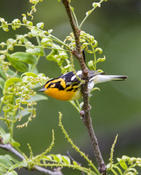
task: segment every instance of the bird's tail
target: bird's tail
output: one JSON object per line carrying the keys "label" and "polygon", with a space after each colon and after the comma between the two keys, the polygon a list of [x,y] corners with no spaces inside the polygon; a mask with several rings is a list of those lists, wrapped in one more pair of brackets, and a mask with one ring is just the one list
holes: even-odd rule
{"label": "bird's tail", "polygon": [[119,81],[127,79],[127,76],[125,75],[108,75],[98,74],[93,77],[94,84],[106,82],[111,81]]}

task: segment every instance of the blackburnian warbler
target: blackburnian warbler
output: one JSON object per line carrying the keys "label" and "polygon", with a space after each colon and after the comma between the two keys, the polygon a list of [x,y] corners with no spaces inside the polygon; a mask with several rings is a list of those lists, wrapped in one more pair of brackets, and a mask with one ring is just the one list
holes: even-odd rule
{"label": "blackburnian warbler", "polygon": [[[82,71],[77,71],[76,73],[70,72],[67,73],[60,76],[56,78],[54,78],[46,82],[46,84],[38,91],[41,91],[50,96],[59,100],[63,100],[66,101],[79,99],[81,96],[81,87],[84,82],[82,79]],[[124,75],[104,75],[104,74],[97,71],[89,71],[89,76],[88,74],[89,79],[88,88],[89,92],[93,89],[95,84],[109,81],[116,80],[124,80],[128,77]]]}

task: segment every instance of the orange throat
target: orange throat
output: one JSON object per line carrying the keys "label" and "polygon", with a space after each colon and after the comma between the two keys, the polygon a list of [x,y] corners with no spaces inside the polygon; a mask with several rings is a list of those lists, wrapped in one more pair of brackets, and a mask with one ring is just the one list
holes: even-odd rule
{"label": "orange throat", "polygon": [[79,92],[77,91],[78,92],[71,91],[59,90],[56,88],[48,88],[50,89],[46,89],[45,94],[47,94],[47,95],[59,100],[67,101],[72,100],[78,99],[80,96],[80,90]]}

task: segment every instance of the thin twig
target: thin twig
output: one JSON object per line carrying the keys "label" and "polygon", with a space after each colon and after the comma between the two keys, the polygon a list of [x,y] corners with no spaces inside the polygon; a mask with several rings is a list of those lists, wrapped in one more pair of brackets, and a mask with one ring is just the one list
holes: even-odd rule
{"label": "thin twig", "polygon": [[[69,152],[68,150],[67,153],[67,154],[69,158],[73,161],[77,162],[77,164],[81,166],[81,163],[80,163],[73,158]],[[85,174],[82,170],[81,173],[82,175],[86,175]]]}
{"label": "thin twig", "polygon": [[[12,146],[12,145],[8,143],[9,144],[0,144],[0,148],[2,148],[12,153],[22,160],[25,160],[24,156],[13,147]],[[61,171],[54,171],[54,172],[45,168],[41,167],[37,165],[36,165],[34,166],[33,166],[32,170],[36,170],[42,173],[50,175],[63,175]]]}
{"label": "thin twig", "polygon": [[68,0],[62,0],[62,2],[64,5],[66,9],[67,14],[69,18],[70,23],[74,34],[76,45],[77,48],[76,49],[79,53],[81,48],[80,45],[79,39],[80,33],[80,31],[76,25],[76,23],[71,12],[71,8],[69,4]]}
{"label": "thin twig", "polygon": [[88,89],[89,75],[89,71],[85,63],[84,57],[81,50],[80,37],[80,30],[77,26],[75,21],[74,20],[71,10],[69,0],[62,0],[62,4],[63,3],[66,10],[67,14],[69,18],[70,23],[74,34],[76,46],[76,50],[72,51],[72,52],[77,58],[80,64],[83,75],[83,77],[81,77],[85,80],[85,84],[82,87],[82,94],[84,103],[83,107],[83,111],[81,113],[82,119],[83,117],[83,122],[88,130],[88,131],[91,141],[94,153],[99,167],[99,171],[104,175],[106,174],[106,168],[100,149],[98,143],[97,138],[94,131],[92,123],[92,121],[90,113],[89,97],[88,96],[89,94]]}

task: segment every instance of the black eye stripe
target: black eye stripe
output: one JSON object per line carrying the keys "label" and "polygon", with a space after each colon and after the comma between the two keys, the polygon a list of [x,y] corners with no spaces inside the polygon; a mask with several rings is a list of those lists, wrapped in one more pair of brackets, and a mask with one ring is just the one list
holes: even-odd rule
{"label": "black eye stripe", "polygon": [[[60,90],[64,90],[64,88],[61,84],[60,85],[61,81],[57,81],[59,82],[50,83],[46,88],[56,88]],[[55,86],[53,86],[53,85],[54,85]],[[52,87],[51,87],[51,86],[52,86]]]}
{"label": "black eye stripe", "polygon": [[61,81],[59,81],[55,83],[55,87],[53,88],[56,88],[60,90],[64,90],[64,88],[61,84],[60,85]]}

